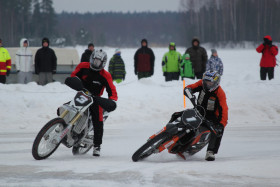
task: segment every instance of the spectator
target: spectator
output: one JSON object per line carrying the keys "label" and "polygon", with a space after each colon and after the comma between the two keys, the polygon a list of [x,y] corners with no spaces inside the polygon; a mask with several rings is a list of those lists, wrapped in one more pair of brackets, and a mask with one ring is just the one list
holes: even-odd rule
{"label": "spectator", "polygon": [[208,59],[206,50],[202,47],[200,46],[200,42],[198,38],[193,38],[192,43],[192,47],[191,47],[186,50],[185,54],[188,53],[190,54],[190,59],[192,63],[196,79],[202,79],[203,73],[205,72],[206,68],[206,63]]}
{"label": "spectator", "polygon": [[94,50],[94,44],[93,43],[89,43],[88,45],[88,49],[86,49],[84,53],[83,53],[81,58],[81,62],[90,62],[90,57],[92,53]]}
{"label": "spectator", "polygon": [[126,71],[125,70],[125,65],[123,60],[121,56],[121,52],[118,48],[117,50],[116,48],[115,53],[111,59],[110,58],[109,67],[109,72],[112,76],[113,81],[116,81],[118,83],[122,82],[122,80],[125,80]]}
{"label": "spectator", "polygon": [[136,52],[134,56],[134,61],[135,75],[138,75],[138,79],[139,79],[152,76],[154,72],[154,65],[155,57],[153,52],[152,49],[148,48],[148,43],[146,39],[143,39],[141,42],[141,48],[139,48]]}
{"label": "spectator", "polygon": [[180,53],[176,51],[176,46],[174,42],[171,42],[169,45],[169,52],[165,53],[162,60],[162,66],[163,74],[165,77],[165,81],[179,80],[180,72],[180,65],[182,58],[181,60],[181,55]]}
{"label": "spectator", "polygon": [[29,47],[29,43],[27,39],[26,38],[22,38],[20,42],[20,49],[17,51],[16,56],[16,68],[18,75],[17,74],[18,79],[18,83],[24,84],[28,83],[32,81],[32,71],[33,67],[32,55],[33,57],[31,50],[27,47]]}
{"label": "spectator", "polygon": [[274,78],[274,68],[276,65],[276,56],[278,53],[278,47],[272,44],[272,40],[271,36],[267,35],[268,36],[265,36],[263,40],[264,40],[263,44],[259,45],[256,49],[256,50],[258,53],[262,53],[262,57],[260,63],[260,74],[261,80],[266,80],[267,75],[268,75],[268,79],[270,80]]}
{"label": "spectator", "polygon": [[223,73],[223,65],[222,60],[218,57],[217,50],[215,49],[211,49],[211,52],[212,54],[210,58],[207,62],[206,67],[206,71],[217,71],[222,77]]}
{"label": "spectator", "polygon": [[2,45],[2,39],[0,39],[0,83],[1,83],[5,84],[6,82],[6,76],[9,76],[11,68],[11,58],[7,49],[5,49]]}
{"label": "spectator", "polygon": [[49,47],[49,39],[47,38],[43,38],[42,43],[42,48],[41,48],[36,52],[35,59],[35,73],[38,74],[39,74],[39,85],[43,85],[53,82],[53,74],[57,73],[56,72],[57,62],[57,58],[54,51],[50,48]]}
{"label": "spectator", "polygon": [[180,69],[182,81],[183,79],[184,78],[189,78],[194,79],[195,75],[194,76],[194,71],[192,66],[192,62],[190,60],[190,56],[187,52],[187,54],[184,54],[182,57],[181,69]]}

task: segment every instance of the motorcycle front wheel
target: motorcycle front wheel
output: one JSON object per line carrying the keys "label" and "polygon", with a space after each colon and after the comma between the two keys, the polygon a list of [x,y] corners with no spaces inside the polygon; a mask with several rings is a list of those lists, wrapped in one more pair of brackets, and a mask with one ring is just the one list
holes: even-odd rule
{"label": "motorcycle front wheel", "polygon": [[39,160],[45,159],[51,155],[57,149],[61,142],[57,142],[58,137],[60,136],[62,132],[66,125],[65,121],[61,118],[55,118],[48,122],[39,132],[34,141],[32,149],[32,154],[34,158],[34,159]]}
{"label": "motorcycle front wheel", "polygon": [[167,136],[167,134],[166,133],[162,133],[158,135],[157,136],[150,140],[141,147],[133,154],[132,159],[135,163],[136,162],[145,158],[149,156],[154,153],[155,153],[155,150],[159,148],[159,146],[166,142]]}

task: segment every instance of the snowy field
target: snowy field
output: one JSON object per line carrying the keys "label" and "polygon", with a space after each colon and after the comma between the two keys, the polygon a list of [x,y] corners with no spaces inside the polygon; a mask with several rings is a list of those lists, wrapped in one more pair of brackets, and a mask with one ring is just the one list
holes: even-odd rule
{"label": "snowy field", "polygon": [[[13,84],[7,85],[0,84],[0,174],[0,186],[92,186],[103,187],[112,186],[116,187],[153,186],[268,186],[280,186],[280,122],[280,69],[276,66],[275,73],[275,79],[271,81],[259,81],[259,62],[261,55],[256,53],[253,49],[234,50],[226,49],[217,50],[224,63],[224,73],[221,84],[226,93],[229,107],[229,119],[219,152],[214,162],[204,161],[205,149],[185,161],[165,151],[137,163],[132,162],[131,155],[146,141],[148,137],[162,128],[167,122],[173,112],[183,110],[183,86],[181,81],[165,83],[161,70],[161,58],[168,49],[158,48],[154,50],[156,58],[155,75],[151,78],[138,81],[134,73],[133,56],[136,49],[122,49],[122,55],[126,65],[127,74],[126,79],[123,83],[116,85],[119,97],[117,110],[111,113],[105,124],[105,130],[100,158],[93,157],[91,152],[82,156],[72,156],[71,150],[61,145],[55,153],[46,160],[38,161],[33,159],[31,152],[32,144],[36,135],[45,123],[55,117],[57,107],[63,103],[70,100],[75,95],[74,91],[62,84],[56,82],[45,86],[39,86],[33,82],[26,85]],[[115,49],[105,48],[110,58]],[[80,55],[85,48],[77,47]],[[186,80],[187,84],[195,82],[192,80]],[[183,53],[185,49],[179,48],[178,51]],[[186,107],[191,107],[189,101]]]}

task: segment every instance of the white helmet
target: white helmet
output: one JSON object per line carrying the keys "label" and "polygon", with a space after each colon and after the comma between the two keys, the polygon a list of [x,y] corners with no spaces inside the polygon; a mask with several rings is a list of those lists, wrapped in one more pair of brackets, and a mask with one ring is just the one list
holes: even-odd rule
{"label": "white helmet", "polygon": [[107,56],[106,52],[102,51],[102,49],[98,50],[93,51],[93,52],[90,57],[90,66],[93,70],[98,71],[102,70],[105,66],[107,61]]}

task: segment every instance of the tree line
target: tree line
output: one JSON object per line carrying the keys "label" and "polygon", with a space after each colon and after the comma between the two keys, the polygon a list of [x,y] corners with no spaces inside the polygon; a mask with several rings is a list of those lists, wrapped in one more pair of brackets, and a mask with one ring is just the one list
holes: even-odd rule
{"label": "tree line", "polygon": [[18,46],[21,38],[25,37],[29,38],[31,43],[34,43],[44,36],[54,37],[56,33],[55,32],[57,18],[53,7],[52,0],[0,0],[0,36],[2,38],[4,46]]}
{"label": "tree line", "polygon": [[203,0],[199,1],[193,0],[181,0],[180,12],[160,12],[122,13],[112,12],[90,13],[73,13],[63,12],[59,14],[55,13],[52,0],[0,0],[0,36],[5,46],[18,46],[19,40],[23,37],[29,38],[31,45],[37,46],[41,45],[41,37],[50,37],[51,45],[65,46],[78,45],[85,45],[90,42],[94,42],[96,45],[103,46],[132,47],[139,46],[141,38],[148,38],[149,45],[158,46],[167,46],[171,41],[181,46],[189,46],[191,39],[195,36],[200,38],[201,42],[207,42],[214,43],[221,42],[260,41],[264,35],[271,35],[274,40],[280,40],[279,24],[280,18],[280,0]]}
{"label": "tree line", "polygon": [[181,0],[181,10],[184,14],[184,18],[185,32],[184,36],[188,39],[193,36],[199,36],[203,42],[218,42],[231,41],[235,42],[246,41],[260,41],[266,35],[271,35],[274,40],[280,40],[280,25],[278,24],[280,20],[280,0],[205,0],[201,1],[189,0]]}

